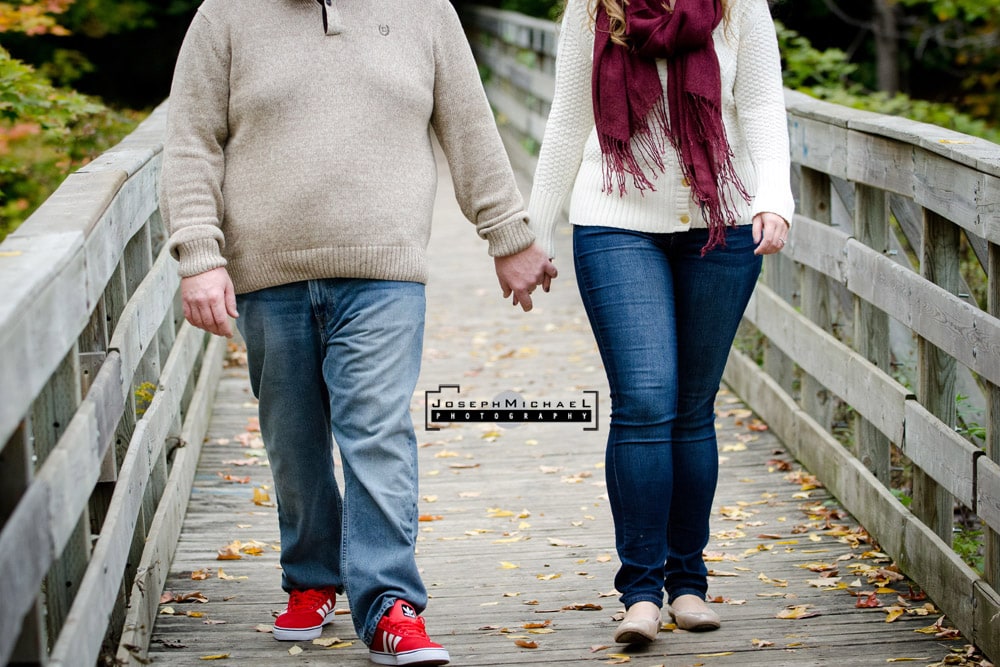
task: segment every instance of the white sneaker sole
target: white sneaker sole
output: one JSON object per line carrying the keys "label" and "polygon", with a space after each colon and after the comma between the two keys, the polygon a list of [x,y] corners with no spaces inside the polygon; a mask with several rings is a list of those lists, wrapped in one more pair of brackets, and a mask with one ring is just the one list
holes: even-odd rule
{"label": "white sneaker sole", "polygon": [[331,613],[321,624],[307,628],[281,628],[275,625],[272,630],[272,634],[276,640],[283,641],[302,641],[315,639],[321,637],[324,626],[333,622],[333,614]]}
{"label": "white sneaker sole", "polygon": [[370,660],[376,664],[393,666],[404,665],[443,665],[450,662],[450,657],[446,649],[419,649],[407,652],[396,654],[370,651]]}

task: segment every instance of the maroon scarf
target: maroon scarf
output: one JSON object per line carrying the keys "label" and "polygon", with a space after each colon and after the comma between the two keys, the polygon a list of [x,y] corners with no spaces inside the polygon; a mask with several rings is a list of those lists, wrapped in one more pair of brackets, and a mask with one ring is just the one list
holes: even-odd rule
{"label": "maroon scarf", "polygon": [[[735,171],[721,116],[721,74],[711,34],[722,18],[723,10],[720,0],[675,0],[673,11],[663,8],[664,0],[630,0],[624,6],[628,49],[610,40],[610,20],[602,5],[597,6],[593,77],[593,104],[597,130],[605,165],[605,192],[610,193],[615,184],[620,195],[626,194],[626,173],[639,191],[655,189],[645,170],[664,172],[663,143],[657,138],[666,135],[679,157],[682,170],[708,223],[709,239],[702,254],[725,242],[724,227],[736,224],[736,214],[727,185],[749,202],[749,196]],[[656,58],[666,58],[668,67],[667,88],[668,119],[656,63]],[[655,122],[658,132],[651,131],[650,118]]]}

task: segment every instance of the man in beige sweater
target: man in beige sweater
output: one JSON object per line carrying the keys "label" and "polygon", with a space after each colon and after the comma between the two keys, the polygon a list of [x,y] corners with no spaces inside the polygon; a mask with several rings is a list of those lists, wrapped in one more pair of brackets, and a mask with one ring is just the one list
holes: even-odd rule
{"label": "man in beige sweater", "polygon": [[[355,628],[375,663],[391,665],[445,664],[449,653],[428,638],[420,615],[428,600],[414,557],[417,518],[416,442],[408,407],[419,373],[425,305],[426,257],[437,178],[431,133],[446,154],[460,205],[493,256],[502,292],[529,311],[535,286],[546,288],[557,272],[534,239],[473,60],[455,11],[447,0],[357,2],[341,0],[206,0],[193,20],[178,58],[171,94],[160,200],[181,275],[185,317],[194,325],[218,335],[232,336],[230,317],[235,317],[247,345],[251,384],[259,403],[261,428],[275,480],[282,548],[282,587],[289,595],[288,605],[273,625],[277,640],[315,639],[333,618],[336,593],[348,596]],[[332,442],[339,446],[346,486],[341,494],[333,473]]]}

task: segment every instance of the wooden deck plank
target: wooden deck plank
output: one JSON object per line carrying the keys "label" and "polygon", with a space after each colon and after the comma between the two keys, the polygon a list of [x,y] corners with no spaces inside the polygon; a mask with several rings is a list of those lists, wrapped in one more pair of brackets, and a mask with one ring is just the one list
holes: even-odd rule
{"label": "wooden deck plank", "polygon": [[[455,209],[447,180],[443,178],[433,242],[423,369],[412,406],[420,447],[421,514],[436,520],[422,522],[417,555],[431,599],[425,615],[431,637],[448,647],[454,665],[558,665],[615,661],[613,654],[627,654],[630,665],[873,665],[900,658],[918,658],[921,665],[938,661],[965,640],[940,640],[914,631],[935,623],[941,613],[907,614],[888,624],[885,609],[857,608],[849,590],[823,591],[806,583],[822,576],[802,566],[817,563],[836,565],[843,582],[861,584],[850,591],[874,591],[877,586],[851,567],[885,567],[865,542],[854,543],[839,533],[857,528],[850,516],[826,521],[803,510],[810,506],[839,507],[823,488],[804,489],[800,470],[774,436],[753,421],[737,398],[724,390],[718,404],[721,475],[707,552],[714,556],[709,593],[723,619],[722,630],[707,634],[665,630],[653,645],[637,652],[610,641],[622,606],[611,592],[617,563],[602,467],[608,408],[603,371],[573,281],[568,236],[557,234],[559,276],[550,295],[537,293],[536,310],[526,315],[500,302],[491,263]],[[272,484],[265,465],[234,465],[234,461],[263,460],[258,450],[238,441],[257,412],[242,368],[232,368],[224,374],[167,588],[178,595],[199,590],[209,602],[171,602],[161,606],[149,653],[155,664],[203,665],[205,656],[229,654],[221,663],[245,666],[292,664],[368,665],[367,649],[357,640],[348,615],[339,615],[323,634],[351,643],[343,649],[277,641],[255,628],[268,625],[286,601],[280,586],[275,508],[253,504],[253,490]],[[578,424],[527,424],[504,429],[491,424],[470,424],[434,431],[424,430],[424,393],[444,384],[460,384],[463,398],[489,400],[506,390],[542,400],[570,400],[589,388],[600,391],[601,430],[587,432]],[[262,555],[227,561],[215,560],[217,550],[236,539],[262,542]],[[789,605],[808,605],[819,615],[794,621],[774,618]],[[549,621],[550,634],[532,634],[524,625]],[[211,577],[192,581],[191,572],[208,568]],[[227,482],[220,474],[251,478],[248,483]],[[517,647],[518,638],[537,642],[535,650]],[[897,601],[893,593],[877,595],[886,607]],[[600,610],[570,610],[572,605],[598,605]],[[906,595],[906,581],[891,586]],[[295,645],[303,650],[297,657],[287,653]],[[790,461],[788,471],[775,461]]]}

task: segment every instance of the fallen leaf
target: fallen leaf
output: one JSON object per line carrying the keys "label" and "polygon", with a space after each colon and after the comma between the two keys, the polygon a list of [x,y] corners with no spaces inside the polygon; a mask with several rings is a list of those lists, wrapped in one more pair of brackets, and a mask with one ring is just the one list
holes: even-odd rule
{"label": "fallen leaf", "polygon": [[895,605],[890,607],[885,608],[886,613],[887,611],[887,616],[885,620],[886,623],[891,623],[897,619],[905,613],[905,608]]}
{"label": "fallen leaf", "polygon": [[534,649],[538,648],[538,644],[534,641],[524,640],[515,640],[515,645],[522,648],[530,649]]}
{"label": "fallen leaf", "polygon": [[775,618],[791,620],[796,620],[818,616],[820,612],[812,611],[812,605],[805,604],[803,605],[795,605],[787,607],[776,615]]}
{"label": "fallen leaf", "polygon": [[573,604],[562,607],[563,610],[574,611],[597,611],[602,610],[602,606],[594,603],[579,603],[577,604]]}
{"label": "fallen leaf", "polygon": [[253,496],[253,504],[260,506],[275,506],[271,502],[269,494],[262,488],[258,487],[254,489]]}
{"label": "fallen leaf", "polygon": [[758,649],[773,646],[773,642],[754,638],[756,639],[751,640],[752,647]]}
{"label": "fallen leaf", "polygon": [[875,608],[882,607],[881,601],[877,598],[877,594],[874,591],[866,595],[863,592],[858,594],[856,604],[856,608]]}
{"label": "fallen leaf", "polygon": [[904,662],[919,661],[925,661],[931,658],[926,657],[899,657],[897,658],[890,658],[886,659],[886,663]]}
{"label": "fallen leaf", "polygon": [[199,660],[206,660],[204,661],[213,660],[217,660],[226,659],[230,657],[231,653],[226,653],[222,654],[215,654],[203,656],[199,656]]}
{"label": "fallen leaf", "polygon": [[191,580],[204,580],[209,578],[211,574],[211,570],[208,568],[204,568],[202,569],[196,570],[191,573]]}
{"label": "fallen leaf", "polygon": [[298,646],[293,646],[287,650],[288,654],[292,656],[298,655],[302,653],[303,649]]}
{"label": "fallen leaf", "polygon": [[501,569],[518,569],[520,566],[516,564],[509,562],[501,562]]}

